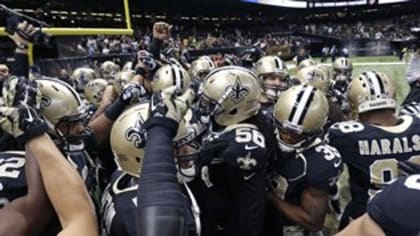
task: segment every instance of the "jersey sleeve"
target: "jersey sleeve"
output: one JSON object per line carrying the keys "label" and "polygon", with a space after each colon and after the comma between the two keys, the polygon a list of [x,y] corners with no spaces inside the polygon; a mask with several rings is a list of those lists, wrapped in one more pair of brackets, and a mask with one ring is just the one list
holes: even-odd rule
{"label": "jersey sleeve", "polygon": [[413,175],[413,176],[401,178],[396,181],[383,190],[379,192],[372,198],[367,207],[367,213],[384,231],[386,233],[390,235],[416,235],[420,230],[420,226],[418,223],[418,212],[420,212],[420,203],[418,200],[420,197],[420,175]]}
{"label": "jersey sleeve", "polygon": [[317,160],[315,161],[311,161],[308,165],[307,172],[307,180],[310,185],[314,187],[328,192],[332,186],[334,186],[338,179],[342,171],[343,166],[340,154],[335,148],[325,144],[314,147],[312,151],[307,154],[306,159],[312,158]]}

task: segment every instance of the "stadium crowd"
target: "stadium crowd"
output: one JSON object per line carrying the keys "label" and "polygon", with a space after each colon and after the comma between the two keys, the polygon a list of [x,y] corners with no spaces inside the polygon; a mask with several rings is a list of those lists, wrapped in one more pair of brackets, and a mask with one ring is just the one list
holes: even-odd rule
{"label": "stadium crowd", "polygon": [[[154,23],[150,33],[141,34],[137,39],[125,36],[107,36],[88,37],[78,43],[75,49],[86,55],[121,53],[135,53],[133,60],[116,63],[111,60],[103,62],[96,68],[82,66],[71,71],[67,77],[51,78],[29,69],[28,46],[39,29],[24,20],[9,36],[16,44],[14,64],[9,68],[0,64],[0,77],[2,81],[2,104],[0,108],[1,147],[0,158],[0,235],[64,235],[211,236],[226,235],[259,236],[322,235],[327,232],[325,221],[328,216],[339,225],[338,236],[355,235],[417,235],[420,231],[419,219],[420,173],[420,113],[417,92],[420,88],[420,76],[412,71],[410,82],[412,93],[401,108],[397,106],[395,86],[389,76],[371,69],[354,76],[351,58],[336,57],[331,68],[315,63],[308,50],[299,50],[293,72],[271,47],[278,46],[298,47],[308,43],[303,38],[266,35],[259,37],[240,31],[209,33],[202,36],[185,36],[170,33],[178,30],[164,21]],[[214,52],[188,58],[182,53],[184,49],[198,49],[248,46],[257,44],[261,51],[237,55],[231,52]],[[355,27],[362,37],[376,37],[377,28],[357,23]],[[346,27],[325,26],[309,27],[313,32],[337,34]],[[344,186],[337,185],[345,164],[348,168],[349,180]],[[340,197],[345,190],[352,195],[349,203],[340,202]],[[181,53],[163,53],[170,49]]]}

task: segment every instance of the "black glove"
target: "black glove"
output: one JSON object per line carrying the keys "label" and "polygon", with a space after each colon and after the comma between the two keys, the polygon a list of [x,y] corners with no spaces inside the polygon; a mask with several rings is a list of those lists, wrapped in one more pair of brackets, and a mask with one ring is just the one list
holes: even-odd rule
{"label": "black glove", "polygon": [[192,89],[188,89],[184,94],[180,96],[176,96],[176,86],[172,86],[160,92],[154,93],[151,98],[149,105],[149,118],[144,126],[147,128],[158,123],[168,127],[175,132],[176,132],[179,123],[184,116],[187,111],[190,107],[195,95]]}
{"label": "black glove", "polygon": [[105,114],[109,120],[116,120],[126,107],[128,105],[139,102],[142,98],[144,98],[143,99],[147,97],[147,93],[143,86],[136,82],[131,82],[125,86],[121,92],[121,93],[117,99],[105,109]]}
{"label": "black glove", "polygon": [[141,50],[137,53],[137,57],[138,61],[142,62],[145,67],[146,70],[148,71],[152,71],[156,69],[157,65],[157,64],[151,53],[146,50]]}
{"label": "black glove", "polygon": [[407,160],[405,161],[400,161],[398,162],[398,166],[399,170],[402,175],[407,176],[415,174],[420,174],[420,165]]}
{"label": "black glove", "polygon": [[11,107],[17,106],[22,104],[33,107],[38,110],[39,108],[42,95],[40,91],[36,82],[24,77],[10,77],[5,83],[3,90],[3,97],[5,105]]}
{"label": "black glove", "polygon": [[40,135],[48,131],[48,127],[46,123],[38,116],[36,110],[26,105],[20,105],[17,107],[0,107],[0,127],[5,131],[13,136],[22,144],[24,144],[31,139]]}

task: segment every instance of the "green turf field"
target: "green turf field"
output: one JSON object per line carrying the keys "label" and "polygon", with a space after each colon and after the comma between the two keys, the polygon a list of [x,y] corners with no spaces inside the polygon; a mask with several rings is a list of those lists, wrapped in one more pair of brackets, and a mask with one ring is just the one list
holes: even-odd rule
{"label": "green turf field", "polygon": [[[384,73],[390,77],[394,82],[396,87],[397,93],[397,99],[400,104],[409,92],[409,87],[406,81],[405,76],[405,72],[407,65],[400,62],[398,58],[394,56],[383,56],[381,57],[358,57],[350,58],[354,65],[353,77],[357,76],[362,72],[368,70],[375,70]],[[315,58],[316,63],[320,63],[320,58]],[[326,64],[332,65],[329,59]],[[292,74],[296,71],[292,68],[291,72]],[[384,64],[379,64],[383,62]],[[386,63],[391,63],[387,65]],[[397,63],[393,65],[392,63]],[[358,64],[361,63],[362,65]]]}

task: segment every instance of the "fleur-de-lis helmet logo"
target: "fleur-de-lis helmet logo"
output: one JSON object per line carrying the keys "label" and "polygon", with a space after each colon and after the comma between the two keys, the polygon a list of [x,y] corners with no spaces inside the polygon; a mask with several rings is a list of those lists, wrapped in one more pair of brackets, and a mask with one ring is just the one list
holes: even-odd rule
{"label": "fleur-de-lis helmet logo", "polygon": [[249,94],[249,90],[247,87],[243,86],[239,78],[240,77],[237,77],[233,86],[230,87],[231,91],[230,95],[230,99],[236,104],[240,103],[244,98],[246,96]]}
{"label": "fleur-de-lis helmet logo", "polygon": [[131,127],[125,131],[125,137],[126,139],[134,144],[136,148],[140,149],[145,147],[146,134],[146,130],[144,129],[143,129],[142,125],[144,122],[144,120],[140,112],[139,111],[136,122],[134,127]]}

